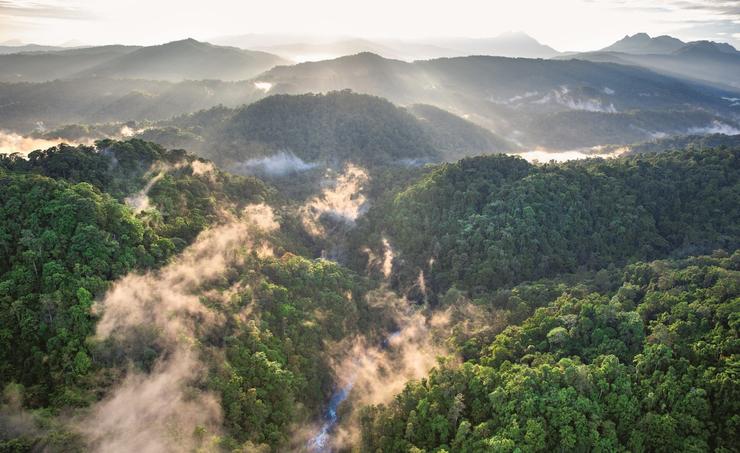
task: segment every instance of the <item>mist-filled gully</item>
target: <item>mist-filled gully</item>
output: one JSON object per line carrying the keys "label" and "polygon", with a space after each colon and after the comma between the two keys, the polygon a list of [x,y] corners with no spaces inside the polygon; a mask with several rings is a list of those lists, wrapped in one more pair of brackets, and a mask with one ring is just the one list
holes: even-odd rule
{"label": "mist-filled gully", "polygon": [[[308,451],[320,453],[331,452],[337,448],[346,447],[357,441],[356,420],[353,414],[354,409],[365,404],[385,403],[401,390],[408,380],[421,378],[434,366],[436,357],[444,352],[432,343],[430,325],[439,325],[439,317],[428,318],[403,297],[396,294],[388,288],[386,283],[391,276],[395,254],[388,238],[382,237],[382,255],[376,257],[368,247],[361,251],[368,255],[368,271],[378,268],[385,281],[380,288],[368,294],[369,304],[384,310],[393,318],[398,329],[388,334],[380,341],[372,343],[365,338],[346,339],[346,351],[329,363],[336,378],[335,389],[327,402],[321,419],[313,430],[309,431],[305,447]],[[300,210],[304,226],[310,234],[327,238],[341,231],[328,231],[322,224],[323,216],[344,222],[349,229],[367,209],[369,202],[364,194],[365,185],[370,181],[365,169],[349,163],[342,172],[325,181],[324,188],[320,194],[308,200]]]}
{"label": "mist-filled gully", "polygon": [[[194,12],[195,2],[148,2],[146,12],[111,1],[0,0],[0,357],[0,453],[267,453],[659,451],[734,452],[740,444],[740,65],[740,8],[740,0],[672,1],[670,8],[636,8],[624,0],[519,1],[419,4],[419,8],[361,2],[348,9],[335,2],[294,2],[269,15],[255,2],[218,2]],[[160,21],[172,10],[182,14],[162,28]]]}
{"label": "mist-filled gully", "polygon": [[[307,443],[307,449],[312,452],[322,453],[331,451],[332,447],[331,437],[339,422],[339,416],[338,412],[341,404],[348,398],[355,384],[357,377],[356,370],[350,370],[350,374],[347,382],[333,392],[328,402],[323,416],[324,421],[320,428],[312,438]],[[387,336],[380,344],[381,349],[386,349],[390,347],[393,340],[401,335],[401,331],[396,331]],[[359,367],[363,361],[359,358],[355,358],[350,365],[350,368]]]}
{"label": "mist-filled gully", "polygon": [[[166,451],[173,441],[183,450],[205,448],[204,439],[193,433],[203,429],[216,435],[222,432],[223,415],[218,394],[199,388],[208,371],[198,346],[198,330],[204,326],[216,327],[223,322],[221,315],[205,306],[202,298],[210,284],[241,265],[245,253],[256,252],[259,256],[272,247],[267,235],[281,229],[272,208],[265,204],[247,206],[239,215],[223,214],[220,223],[202,232],[194,242],[164,268],[144,274],[133,273],[121,278],[93,308],[101,317],[97,327],[97,340],[131,341],[148,325],[156,330],[161,353],[149,373],[131,368],[123,380],[76,425],[94,451],[121,453],[134,449],[146,452]],[[445,324],[444,315],[426,315],[410,302],[387,287],[393,266],[394,252],[389,240],[383,236],[380,256],[375,257],[368,248],[359,252],[369,254],[368,271],[379,269],[383,282],[365,296],[368,305],[386,314],[397,328],[380,340],[370,340],[363,335],[345,338],[337,345],[328,346],[327,365],[335,379],[335,389],[312,429],[296,431],[296,438],[306,439],[294,449],[316,452],[327,452],[352,445],[358,440],[358,428],[355,410],[365,405],[387,403],[411,379],[422,378],[436,363],[436,357],[447,353],[432,341],[431,329]],[[342,232],[324,227],[324,220],[340,221],[352,228],[356,219],[364,213],[369,202],[363,192],[369,178],[365,169],[349,164],[343,171],[330,174],[320,192],[295,210],[306,231],[325,240]],[[172,167],[156,165],[148,170],[145,187],[125,200],[136,213],[153,208],[147,193]],[[214,170],[193,167],[194,174]],[[259,317],[249,308],[244,317]],[[219,297],[225,301],[228,291]]]}
{"label": "mist-filled gully", "polygon": [[131,370],[121,384],[91,409],[89,416],[78,422],[79,429],[86,435],[94,452],[121,452],[136,451],[153,452],[168,451],[174,436],[179,449],[190,450],[198,447],[201,441],[195,437],[195,427],[202,426],[213,432],[220,432],[221,413],[216,395],[209,392],[193,392],[192,387],[206,372],[195,348],[195,325],[218,324],[219,318],[201,303],[198,292],[205,284],[218,278],[230,267],[240,262],[239,249],[258,247],[253,233],[271,231],[278,227],[270,207],[264,204],[248,206],[239,217],[227,217],[222,224],[205,231],[175,260],[161,270],[141,275],[132,273],[117,282],[94,309],[102,314],[97,330],[98,339],[115,338],[120,340],[137,336],[142,326],[151,325],[158,333],[164,352],[149,374]]}

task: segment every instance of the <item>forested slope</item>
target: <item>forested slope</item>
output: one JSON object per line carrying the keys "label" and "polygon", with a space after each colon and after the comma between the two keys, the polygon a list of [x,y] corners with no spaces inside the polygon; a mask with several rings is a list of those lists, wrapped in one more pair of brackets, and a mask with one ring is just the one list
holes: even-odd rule
{"label": "forested slope", "polygon": [[85,340],[95,330],[90,311],[94,296],[100,296],[108,288],[106,283],[136,268],[151,267],[163,262],[174,252],[173,242],[160,236],[109,195],[98,191],[88,183],[72,184],[42,176],[10,173],[0,170],[0,277],[0,333],[0,383],[17,382],[27,386],[26,398],[31,405],[45,405],[53,401],[58,404],[80,404],[85,398],[76,392],[75,387],[92,366]]}
{"label": "forested slope", "polygon": [[[0,383],[5,392],[0,404],[0,448],[4,451],[66,451],[107,450],[119,435],[153,442],[146,430],[161,428],[151,419],[133,430],[125,423],[110,427],[101,419],[118,416],[105,407],[136,378],[142,404],[149,404],[147,391],[185,392],[194,401],[211,398],[218,402],[218,425],[201,425],[196,432],[172,433],[165,438],[171,446],[210,444],[210,450],[277,450],[291,444],[295,424],[315,421],[334,385],[328,345],[362,334],[373,338],[394,325],[391,317],[364,297],[374,284],[335,263],[311,257],[298,222],[269,187],[257,179],[223,173],[212,164],[180,150],[169,150],[137,139],[124,142],[102,140],[93,147],[64,145],[30,154],[27,159],[6,155],[0,162],[0,359]],[[194,346],[197,362],[189,362],[201,375],[176,375],[167,364]],[[176,400],[160,409],[174,427],[182,413],[167,413],[168,408],[181,408]],[[138,194],[148,200],[145,209],[139,210],[131,197]],[[101,335],[100,325],[118,324],[111,335]],[[184,315],[179,305],[194,297],[196,302]],[[121,291],[123,307],[100,307],[113,303]],[[119,319],[106,318],[118,310],[128,313]],[[138,311],[153,302],[152,311]],[[172,337],[170,324],[180,326]]]}
{"label": "forested slope", "polygon": [[85,182],[123,202],[129,197],[137,195],[150,182],[156,179],[145,195],[158,214],[146,218],[147,223],[159,233],[174,240],[179,250],[202,230],[217,219],[219,211],[239,208],[247,203],[263,201],[270,196],[271,190],[261,181],[255,178],[234,175],[220,171],[212,163],[196,157],[182,150],[168,150],[157,144],[140,140],[118,141],[108,139],[99,141],[93,146],[63,146],[32,152],[25,158],[18,156],[0,156],[0,167],[16,173],[38,174],[75,183]]}
{"label": "forested slope", "polygon": [[478,157],[442,165],[368,214],[358,234],[359,240],[366,235],[385,233],[399,254],[398,269],[402,286],[414,285],[421,270],[425,273],[427,286],[437,293],[453,286],[475,292],[482,292],[528,280],[586,269],[596,269],[637,260],[705,253],[717,248],[736,249],[739,237],[738,222],[738,151],[734,149],[680,151],[610,160],[590,160],[560,164],[532,165],[519,158],[503,156]]}
{"label": "forested slope", "polygon": [[733,451],[738,443],[738,418],[740,387],[736,374],[739,343],[737,324],[740,276],[738,252],[730,256],[726,254],[682,260],[638,263],[605,274],[606,287],[598,288],[582,284],[562,287],[558,297],[520,324],[509,326],[490,343],[481,347],[481,355],[458,365],[441,366],[425,379],[408,384],[390,405],[368,408],[363,415],[361,451],[461,451],[550,451],[556,449],[584,451]]}
{"label": "forested slope", "polygon": [[[316,104],[340,103],[342,115],[318,112],[316,124],[361,125],[368,110],[393,121],[376,123],[366,136],[338,126],[328,135],[296,127],[279,145],[304,146],[305,158],[350,160],[364,154],[369,172],[354,164],[293,199],[256,178],[232,175],[189,153],[138,140],[100,140],[93,146],[64,146],[0,159],[0,402],[0,451],[117,451],[121,449],[196,451],[304,451],[325,420],[326,403],[346,391],[330,445],[362,451],[545,451],[554,449],[628,451],[733,451],[738,442],[737,316],[740,293],[738,149],[706,147],[537,166],[516,157],[492,155],[435,165],[388,165],[426,147],[395,150],[391,143],[428,144],[422,127],[385,136],[392,124],[418,125],[410,114],[376,97],[340,94],[290,97],[288,104],[305,118]],[[295,125],[303,121],[280,109],[282,98],[261,121],[252,119],[250,137],[274,137],[269,124]],[[219,109],[176,121],[193,128],[231,120],[231,113]],[[332,228],[311,232],[305,215],[318,206],[315,221]],[[341,218],[344,201],[358,209],[356,219]],[[341,183],[353,171],[365,182]],[[366,213],[358,208],[360,198],[372,206]],[[371,389],[384,397],[366,399]]]}

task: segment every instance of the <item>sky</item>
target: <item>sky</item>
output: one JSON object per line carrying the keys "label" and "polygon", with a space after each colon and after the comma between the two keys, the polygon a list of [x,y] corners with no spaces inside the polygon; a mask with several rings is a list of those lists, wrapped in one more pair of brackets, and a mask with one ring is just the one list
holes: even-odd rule
{"label": "sky", "polygon": [[524,31],[539,41],[562,51],[581,51],[602,48],[627,35],[645,31],[651,35],[670,34],[684,40],[707,39],[731,43],[740,49],[740,1],[708,0],[407,0],[207,0],[0,0],[0,43],[11,41],[52,45],[69,44],[95,45],[112,43],[150,45],[191,37],[200,40],[213,40],[220,37],[256,33],[420,39],[434,37],[490,37],[509,31]]}

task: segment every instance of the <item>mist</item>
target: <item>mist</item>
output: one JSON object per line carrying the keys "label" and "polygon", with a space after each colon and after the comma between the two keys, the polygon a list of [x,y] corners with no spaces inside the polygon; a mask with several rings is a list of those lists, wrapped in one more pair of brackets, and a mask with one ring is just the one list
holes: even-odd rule
{"label": "mist", "polygon": [[305,228],[310,233],[316,236],[323,236],[326,232],[324,227],[321,223],[321,218],[327,215],[342,222],[352,225],[357,218],[368,209],[368,200],[362,192],[369,179],[367,172],[362,168],[353,164],[347,164],[342,172],[334,177],[331,171],[324,182],[325,186],[321,193],[307,201],[300,210],[301,217]]}
{"label": "mist", "polygon": [[[727,343],[740,251],[740,85],[740,0],[592,0],[468,2],[296,2],[116,2],[109,0],[0,0],[0,381],[0,450],[112,453],[420,452],[506,449],[659,450],[733,450],[736,435],[726,417],[734,407],[717,392],[717,382],[736,384]],[[583,382],[629,382],[616,400]],[[658,378],[640,372],[668,361],[689,365]],[[658,437],[650,429],[659,425],[673,435]],[[577,418],[587,406],[589,429]],[[666,403],[655,408],[653,393]],[[676,335],[684,325],[693,335]]]}
{"label": "mist", "polygon": [[[574,95],[567,86],[563,86],[558,89],[552,90],[543,97],[532,102],[535,104],[541,104],[554,103],[562,105],[572,110],[579,110],[591,112],[610,113],[617,113],[616,109],[612,103],[605,105],[600,98],[587,98]],[[613,94],[614,90],[608,89],[612,92],[606,94]]]}
{"label": "mist", "polygon": [[619,147],[607,153],[601,152],[602,147],[596,146],[596,147],[576,149],[574,150],[550,150],[541,148],[522,152],[512,153],[509,155],[519,156],[530,162],[537,162],[544,163],[552,161],[559,162],[563,162],[571,160],[579,160],[593,158],[615,158],[625,154],[629,151],[629,147]]}
{"label": "mist", "polygon": [[31,152],[37,150],[45,150],[56,146],[63,142],[73,146],[80,145],[91,145],[95,141],[91,139],[88,140],[74,141],[58,139],[44,139],[25,136],[15,133],[0,130],[0,154],[12,154],[17,153],[25,157]]}
{"label": "mist", "polygon": [[203,389],[205,370],[198,357],[196,334],[200,327],[217,325],[222,320],[200,302],[199,289],[241,261],[242,250],[256,247],[251,232],[275,230],[279,227],[270,208],[265,204],[248,206],[238,217],[225,218],[223,223],[205,231],[174,261],[160,270],[142,274],[129,274],[114,284],[105,297],[94,306],[95,311],[102,314],[97,326],[96,339],[119,341],[136,334],[141,325],[156,328],[163,350],[150,374],[130,367],[124,380],[101,401],[93,406],[86,417],[75,424],[88,440],[91,450],[99,452],[120,452],[139,451],[155,453],[171,451],[174,444],[181,451],[207,447],[212,438],[220,433],[221,411],[217,395]]}
{"label": "mist", "polygon": [[312,451],[331,451],[349,447],[358,440],[359,432],[358,410],[364,406],[388,403],[400,392],[409,381],[422,378],[435,366],[439,364],[438,358],[446,357],[446,361],[454,360],[449,351],[434,335],[449,328],[449,315],[445,312],[434,314],[427,313],[385,287],[367,293],[367,302],[371,307],[383,310],[391,315],[397,327],[380,342],[374,342],[362,335],[326,347],[331,357],[329,363],[335,377],[336,393],[341,399],[334,402],[341,415],[337,420],[311,429],[298,431],[297,436]]}
{"label": "mist", "polygon": [[149,192],[156,183],[163,178],[169,167],[159,164],[155,164],[149,171],[148,173],[155,172],[154,176],[150,177],[144,187],[140,191],[125,198],[124,202],[131,207],[134,213],[138,214],[150,208],[150,200],[148,196]]}
{"label": "mist", "polygon": [[715,120],[710,124],[704,127],[695,127],[691,128],[686,132],[690,135],[699,134],[715,134],[736,135],[740,134],[740,130],[736,127],[730,125],[717,120]]}
{"label": "mist", "polygon": [[234,164],[231,167],[233,171],[244,174],[273,176],[284,176],[293,173],[298,173],[307,171],[317,167],[317,163],[306,162],[291,152],[282,151],[273,155],[264,157],[250,159],[246,161]]}

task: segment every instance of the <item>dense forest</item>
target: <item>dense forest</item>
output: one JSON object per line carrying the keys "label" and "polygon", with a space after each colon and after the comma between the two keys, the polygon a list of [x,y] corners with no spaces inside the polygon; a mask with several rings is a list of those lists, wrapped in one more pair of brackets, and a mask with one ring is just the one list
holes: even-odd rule
{"label": "dense forest", "polygon": [[230,108],[222,105],[158,121],[133,121],[118,123],[68,124],[33,135],[48,140],[62,139],[76,142],[125,135],[156,143],[167,148],[183,148],[212,160],[223,168],[240,173],[259,173],[260,177],[273,176],[259,171],[259,162],[268,162],[276,156],[287,155],[293,160],[279,165],[282,173],[299,173],[313,165],[337,165],[348,162],[365,165],[371,171],[378,165],[416,164],[426,162],[453,161],[466,156],[518,150],[517,145],[462,117],[430,105],[417,105],[401,108],[381,98],[342,90],[323,94],[275,95],[239,108]]}
{"label": "dense forest", "polygon": [[[737,316],[740,293],[738,149],[731,142],[709,149],[713,141],[664,152],[635,150],[623,158],[532,164],[516,156],[490,155],[428,165],[399,161],[466,146],[440,125],[469,129],[434,107],[416,106],[407,111],[369,96],[339,93],[323,96],[271,97],[251,108],[269,110],[269,115],[220,108],[178,118],[171,126],[195,131],[240,120],[238,130],[275,148],[289,147],[306,160],[325,159],[308,182],[294,173],[282,179],[234,175],[186,151],[141,140],[99,140],[92,146],[64,145],[0,159],[0,451],[114,451],[122,447],[157,451],[325,451],[311,446],[325,422],[335,451],[441,452],[518,451],[734,451],[738,442]],[[324,135],[297,126],[310,115],[334,128]],[[295,131],[273,144],[270,124]],[[358,132],[373,109],[377,122],[368,134]],[[328,137],[342,138],[327,152]],[[495,143],[484,133],[479,143]]]}
{"label": "dense forest", "polygon": [[469,453],[592,452],[599,453],[740,452],[740,50],[740,1],[591,1],[403,2],[144,2],[32,0],[0,0],[0,453]]}
{"label": "dense forest", "polygon": [[362,415],[362,451],[457,451],[461,452],[506,451],[733,451],[738,445],[738,419],[740,389],[735,375],[738,347],[738,255],[721,252],[709,257],[634,263],[624,268],[605,271],[597,286],[564,284],[550,301],[518,325],[510,325],[490,343],[474,348],[475,352],[462,364],[436,368],[427,378],[411,383],[389,405],[367,408]]}
{"label": "dense forest", "polygon": [[556,164],[533,165],[520,158],[507,156],[482,156],[439,166],[413,184],[373,208],[361,221],[354,241],[362,244],[369,237],[388,236],[398,253],[398,276],[403,287],[415,284],[420,271],[424,272],[427,287],[442,292],[453,286],[480,293],[524,281],[587,269],[599,269],[632,261],[710,252],[717,248],[735,249],[738,245],[738,206],[734,201],[739,191],[737,150],[719,149],[679,151],[609,160],[597,159]]}

